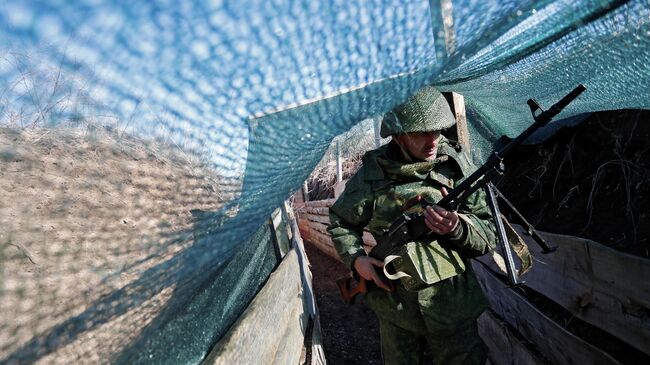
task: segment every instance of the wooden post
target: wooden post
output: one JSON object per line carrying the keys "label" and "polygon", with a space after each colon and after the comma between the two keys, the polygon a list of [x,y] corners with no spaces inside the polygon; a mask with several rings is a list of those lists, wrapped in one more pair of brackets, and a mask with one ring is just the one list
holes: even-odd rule
{"label": "wooden post", "polygon": [[469,155],[471,143],[470,145],[469,133],[467,125],[467,119],[464,100],[464,97],[460,94],[453,92],[451,93],[444,93],[449,103],[456,120],[455,137],[457,141]]}
{"label": "wooden post", "polygon": [[455,32],[453,20],[453,11],[452,0],[429,0],[432,23],[432,27],[434,39],[434,45],[437,62],[440,63],[444,62],[447,58],[449,54],[453,53],[456,49]]}
{"label": "wooden post", "polygon": [[302,190],[304,201],[304,202],[308,202],[309,200],[309,195],[308,184],[308,180],[304,181],[302,186]]}
{"label": "wooden post", "polygon": [[[453,9],[452,0],[430,0],[430,7],[435,50],[438,63],[444,62],[448,56],[456,51],[455,31],[453,17]],[[453,93],[442,93],[449,103],[456,120],[456,129],[451,131],[450,137],[458,142],[467,153],[470,153],[470,144],[464,98],[461,94]]]}
{"label": "wooden post", "polygon": [[337,139],[336,144],[336,181],[337,183],[342,181],[342,174],[343,176],[342,167],[342,162],[340,146],[340,143]]}
{"label": "wooden post", "polygon": [[375,147],[378,148],[381,146],[381,140],[380,131],[381,127],[382,119],[378,118],[373,120],[374,133],[375,141]]}

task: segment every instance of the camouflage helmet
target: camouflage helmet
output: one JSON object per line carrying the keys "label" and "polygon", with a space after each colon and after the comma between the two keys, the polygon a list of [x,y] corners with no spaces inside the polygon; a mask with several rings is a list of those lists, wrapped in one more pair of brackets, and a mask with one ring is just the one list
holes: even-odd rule
{"label": "camouflage helmet", "polygon": [[380,134],[382,138],[387,138],[388,136],[405,133],[428,132],[446,129],[454,125],[455,120],[448,103],[441,93],[432,86],[425,86],[412,96],[405,102],[384,115],[381,127]]}

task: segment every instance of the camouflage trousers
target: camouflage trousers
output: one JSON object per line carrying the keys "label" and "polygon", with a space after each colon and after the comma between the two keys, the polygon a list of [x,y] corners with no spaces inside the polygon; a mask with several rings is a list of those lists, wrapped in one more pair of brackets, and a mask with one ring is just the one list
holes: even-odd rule
{"label": "camouflage trousers", "polygon": [[428,346],[435,364],[440,365],[484,365],[487,358],[487,349],[478,334],[476,323],[460,330],[450,336],[437,336],[433,334],[422,335],[399,327],[386,320],[380,320],[381,351],[384,364],[389,365],[412,365],[423,364],[425,347]]}
{"label": "camouflage trousers", "polygon": [[374,285],[369,285],[369,290],[365,297],[366,304],[377,314],[380,324],[382,355],[385,364],[422,364],[424,350],[428,346],[435,363],[439,365],[462,364],[485,364],[487,349],[478,334],[476,319],[488,305],[470,267],[465,273],[442,281],[417,292],[407,290],[397,281],[394,292],[388,293]]}

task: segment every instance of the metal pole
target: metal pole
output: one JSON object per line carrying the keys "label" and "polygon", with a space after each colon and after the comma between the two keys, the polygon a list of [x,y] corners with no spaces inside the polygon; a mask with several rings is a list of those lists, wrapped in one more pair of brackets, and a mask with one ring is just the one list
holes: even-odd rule
{"label": "metal pole", "polygon": [[505,231],[499,208],[497,202],[492,183],[488,183],[485,188],[487,195],[487,201],[493,215],[497,232],[497,236],[499,244],[505,263],[509,284],[512,286],[517,286],[523,283],[519,279],[517,274],[513,256]]}
{"label": "metal pole", "polygon": [[505,203],[507,207],[510,211],[515,217],[522,226],[526,229],[525,233],[532,237],[535,241],[542,249],[543,253],[547,253],[554,252],[557,248],[556,246],[550,247],[544,239],[535,229],[533,225],[528,222],[525,218],[505,196],[497,188],[493,186],[493,190],[497,197],[501,199]]}

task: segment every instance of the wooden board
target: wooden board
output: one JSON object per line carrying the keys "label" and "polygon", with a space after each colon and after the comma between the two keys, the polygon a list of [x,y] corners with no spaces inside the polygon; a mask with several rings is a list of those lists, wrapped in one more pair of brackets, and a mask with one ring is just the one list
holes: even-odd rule
{"label": "wooden board", "polygon": [[328,225],[323,223],[310,221],[309,223],[309,227],[314,230],[322,233],[325,234],[329,235],[329,233],[327,230]]}
{"label": "wooden board", "polygon": [[344,180],[337,182],[334,186],[334,195],[335,199],[339,199],[338,198],[344,191],[348,180]]}
{"label": "wooden board", "polygon": [[[275,331],[269,335],[278,337],[278,342],[272,362],[273,365],[298,364],[301,356],[301,350],[303,347],[305,333],[303,333],[306,327],[309,316],[304,312],[303,303],[300,296],[296,296],[291,302],[286,303],[285,311],[290,312],[290,320],[284,327],[282,323],[278,323]],[[297,320],[299,325],[296,325],[292,322]]]}
{"label": "wooden board", "polygon": [[318,222],[329,225],[330,221],[329,216],[318,215],[306,213],[305,214],[301,214],[301,217],[305,217],[307,219],[311,221]]}
{"label": "wooden board", "polygon": [[[319,313],[314,295],[309,261],[304,249],[304,242],[300,234],[298,222],[294,213],[289,205],[285,202],[284,206],[290,219],[290,229],[292,233],[292,243],[297,252],[302,274],[303,294],[305,308],[304,312],[309,314],[310,318],[313,323],[311,334],[311,341],[309,344],[305,337],[305,346],[310,346],[311,352],[311,365],[326,365],[326,359],[322,339],[322,332],[319,317]],[[308,325],[309,318],[302,318],[301,326],[306,332]],[[308,350],[304,347],[301,353],[301,360],[303,352],[306,356]]]}
{"label": "wooden board", "polygon": [[529,365],[548,364],[548,362],[536,356],[532,350],[524,343],[518,339],[506,323],[496,317],[492,312],[488,310],[481,315],[478,320],[478,324],[479,334],[489,349],[488,358],[494,364],[506,364]]}
{"label": "wooden board", "polygon": [[340,261],[340,258],[337,252],[329,235],[324,234],[314,230],[310,229],[309,232],[310,239],[311,240],[307,241],[316,247],[329,256],[335,259]]}
{"label": "wooden board", "polygon": [[312,336],[312,354],[311,365],[326,365],[326,359],[324,351],[324,346],[322,336],[322,331],[320,323],[319,316],[315,316],[314,320]]}
{"label": "wooden board", "polygon": [[472,261],[472,265],[476,273],[480,283],[489,301],[491,309],[513,327],[552,363],[561,364],[619,364],[616,360],[606,353],[572,334],[546,316],[524,298],[507,287],[483,264],[477,261]]}
{"label": "wooden board", "polygon": [[[319,222],[304,220],[307,223],[300,223],[300,227],[301,235],[308,241],[312,242],[319,248],[330,256],[335,255],[337,260],[340,260],[330,236],[327,230],[327,225]],[[369,252],[376,244],[374,237],[369,232],[364,231],[363,238],[365,252]]]}
{"label": "wooden board", "polygon": [[315,215],[325,216],[329,216],[329,207],[311,207],[305,206],[307,207],[302,208],[300,214],[305,213]]}
{"label": "wooden board", "polygon": [[205,359],[203,364],[250,364],[297,363],[302,349],[302,335],[298,336],[296,331],[304,330],[301,321],[303,309],[303,302],[301,294],[301,278],[299,262],[297,252],[293,248],[285,257],[276,270],[272,273],[267,282],[229,331],[215,346]]}
{"label": "wooden board", "polygon": [[[643,352],[650,354],[650,280],[650,260],[616,251],[598,243],[581,238],[540,232],[547,242],[553,246],[558,246],[557,251],[549,254],[540,253],[537,245],[527,235],[522,235],[535,259],[532,270],[522,277],[530,288],[542,294],[567,309],[577,317],[608,332]],[[488,255],[478,259],[496,270],[496,265]],[[516,230],[522,230],[517,225]]]}
{"label": "wooden board", "polygon": [[337,199],[323,199],[325,200],[310,201],[305,203],[305,207],[328,207],[332,205],[333,205],[336,200]]}

